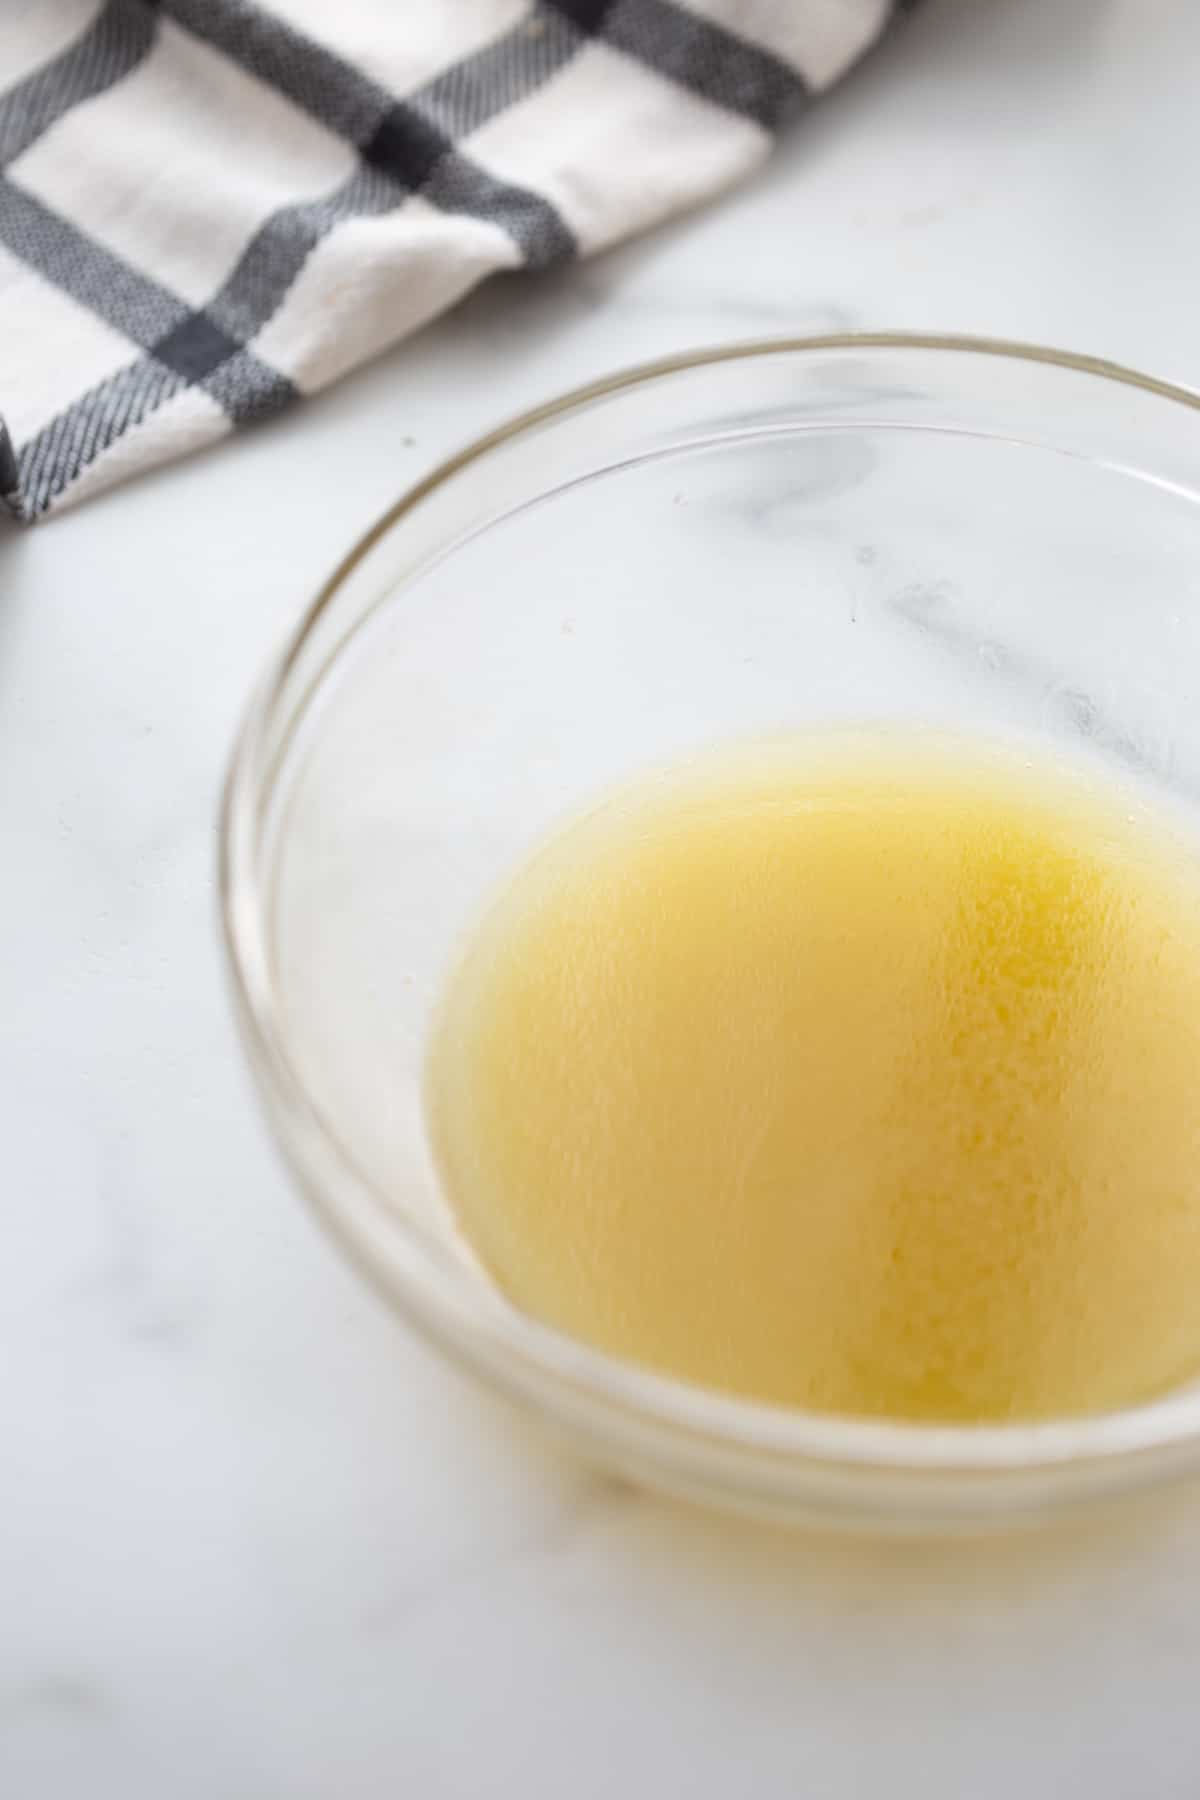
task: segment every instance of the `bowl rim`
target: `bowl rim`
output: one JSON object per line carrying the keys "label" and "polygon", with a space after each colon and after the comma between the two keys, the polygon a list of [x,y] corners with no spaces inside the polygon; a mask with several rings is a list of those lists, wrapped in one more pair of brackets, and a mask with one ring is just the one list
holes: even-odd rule
{"label": "bowl rim", "polygon": [[[367,555],[424,500],[507,442],[601,399],[673,374],[764,356],[881,351],[917,351],[1012,360],[1081,374],[1200,411],[1200,392],[1096,356],[1002,338],[957,334],[874,331],[760,338],[687,351],[629,366],[522,411],[445,458],[410,487],[357,538],[288,633],[255,688],[233,747],[220,804],[217,889],[226,964],[246,1051],[285,1158],[322,1220],[391,1302],[443,1349],[495,1387],[553,1414],[588,1413],[594,1430],[619,1438],[635,1426],[714,1464],[724,1455],[759,1460],[759,1473],[799,1496],[804,1479],[821,1470],[862,1477],[964,1478],[960,1499],[967,1512],[994,1509],[976,1478],[991,1476],[1103,1476],[1103,1486],[1200,1457],[1200,1389],[1178,1391],[1115,1411],[1043,1421],[981,1424],[919,1424],[812,1412],[736,1398],[625,1362],[526,1316],[498,1296],[466,1285],[434,1240],[369,1179],[323,1116],[291,1055],[276,1004],[265,907],[256,867],[260,818],[284,757],[262,757],[290,675],[322,618]],[[388,1276],[330,1192],[333,1185],[354,1191],[355,1206],[388,1236]],[[292,726],[309,710],[331,666],[325,659],[294,708]]]}

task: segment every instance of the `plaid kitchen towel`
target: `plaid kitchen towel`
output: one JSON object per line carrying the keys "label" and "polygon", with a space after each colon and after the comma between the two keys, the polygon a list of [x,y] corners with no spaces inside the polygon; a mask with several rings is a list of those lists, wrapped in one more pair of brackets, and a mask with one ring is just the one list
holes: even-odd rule
{"label": "plaid kitchen towel", "polygon": [[274,0],[0,0],[0,413],[0,493],[25,521],[286,407],[444,310],[492,270],[541,268],[600,249],[712,194],[759,163],[783,124],[835,80],[912,0]]}

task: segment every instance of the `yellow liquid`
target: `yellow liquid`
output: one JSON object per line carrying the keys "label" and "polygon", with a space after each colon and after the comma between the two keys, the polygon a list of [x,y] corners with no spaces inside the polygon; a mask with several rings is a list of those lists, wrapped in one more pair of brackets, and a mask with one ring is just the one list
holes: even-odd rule
{"label": "yellow liquid", "polygon": [[1028,1418],[1100,1409],[1140,1399],[1200,1368],[1200,873],[1190,846],[1122,789],[968,742],[882,734],[801,739],[714,755],[625,791],[559,835],[519,873],[477,930],[450,982],[431,1045],[428,1094],[432,1131],[452,1205],[484,1264],[515,1305],[594,1346],[695,1382],[765,1400],[845,1413],[946,1421]]}

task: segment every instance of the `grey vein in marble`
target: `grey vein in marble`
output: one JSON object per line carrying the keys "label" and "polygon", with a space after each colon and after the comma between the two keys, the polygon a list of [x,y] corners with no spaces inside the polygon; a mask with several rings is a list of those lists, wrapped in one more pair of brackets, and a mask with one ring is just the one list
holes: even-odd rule
{"label": "grey vein in marble", "polygon": [[919,641],[951,656],[959,667],[974,680],[1006,688],[1039,705],[1042,718],[1095,747],[1135,773],[1153,775],[1181,797],[1200,798],[1200,777],[1176,770],[1172,745],[1168,737],[1139,733],[1106,711],[1079,681],[1035,655],[974,632],[966,616],[949,610],[960,598],[953,583],[932,581],[909,584],[892,595],[887,603],[893,615],[911,629]]}

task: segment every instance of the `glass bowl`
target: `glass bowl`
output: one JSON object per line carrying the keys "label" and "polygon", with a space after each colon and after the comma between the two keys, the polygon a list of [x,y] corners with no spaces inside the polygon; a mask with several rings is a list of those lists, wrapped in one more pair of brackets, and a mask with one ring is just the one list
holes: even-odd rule
{"label": "glass bowl", "polygon": [[814,1415],[743,1402],[623,1364],[518,1314],[489,1283],[449,1216],[429,1153],[421,1100],[426,1029],[450,956],[489,890],[558,821],[633,773],[721,740],[825,723],[910,723],[1037,740],[1162,791],[1189,814],[1200,807],[1200,397],[1092,359],[1000,342],[876,335],[756,343],[669,359],[592,385],[516,420],[456,456],[401,499],[337,568],[260,687],[235,752],[223,811],[221,893],[233,984],[250,1059],[283,1150],[321,1215],[398,1309],[447,1353],[536,1412],[591,1457],[647,1483],[778,1517],[899,1529],[961,1528],[1027,1517],[1185,1469],[1200,1460],[1200,1390],[1189,1389],[1119,1412],[1027,1425],[936,1427]]}

